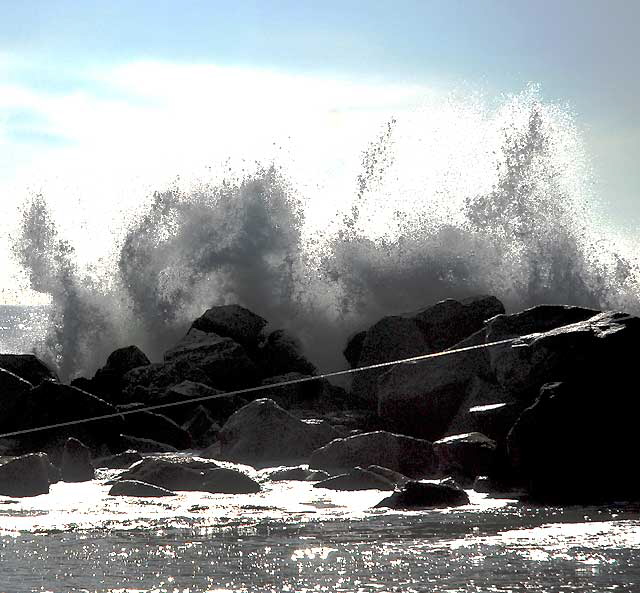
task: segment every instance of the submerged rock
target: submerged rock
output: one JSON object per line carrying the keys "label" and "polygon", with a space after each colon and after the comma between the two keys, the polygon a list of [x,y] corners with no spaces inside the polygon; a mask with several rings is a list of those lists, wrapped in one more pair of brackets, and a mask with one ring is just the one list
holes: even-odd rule
{"label": "submerged rock", "polygon": [[212,493],[242,494],[255,493],[261,490],[260,485],[253,479],[239,471],[226,468],[218,468],[206,471],[203,478],[201,490]]}
{"label": "submerged rock", "polygon": [[74,438],[68,438],[65,444],[62,457],[61,470],[61,474],[63,482],[82,482],[92,480],[95,476],[95,471],[91,461],[91,453],[88,447],[78,440]]}
{"label": "submerged rock", "polygon": [[311,452],[337,437],[336,431],[326,422],[312,423],[300,420],[268,399],[258,399],[248,404],[233,414],[219,432],[220,451],[221,459],[248,464],[258,467],[266,467],[291,462],[306,461]]}
{"label": "submerged rock", "polygon": [[314,451],[310,458],[309,464],[311,468],[321,469],[334,474],[344,472],[358,466],[363,467],[371,465],[378,465],[401,473],[411,477],[422,477],[434,474],[437,469],[437,459],[431,442],[402,435],[381,431],[376,431],[334,440],[328,444]]}
{"label": "submerged rock", "polygon": [[96,466],[100,468],[115,469],[124,469],[128,468],[133,464],[143,459],[139,452],[131,449],[118,454],[101,458],[100,458],[95,461]]}
{"label": "submerged rock", "polygon": [[0,466],[0,495],[16,497],[29,497],[48,493],[50,482],[50,464],[46,453],[33,453],[14,458]]}
{"label": "submerged rock", "polygon": [[384,499],[374,507],[376,508],[385,507],[396,509],[409,509],[432,508],[459,506],[466,505],[470,503],[468,495],[464,490],[448,484],[438,483],[431,483],[415,481],[409,481],[403,486],[401,490]]}
{"label": "submerged rock", "polygon": [[299,465],[301,466],[279,468],[269,472],[268,477],[270,481],[284,481],[288,480],[295,481],[317,481],[329,478],[329,473],[319,470],[313,470],[304,465]]}
{"label": "submerged rock", "polygon": [[113,484],[113,485],[109,491],[109,495],[114,496],[149,497],[160,497],[175,496],[176,493],[164,488],[151,484],[136,480],[120,480]]}

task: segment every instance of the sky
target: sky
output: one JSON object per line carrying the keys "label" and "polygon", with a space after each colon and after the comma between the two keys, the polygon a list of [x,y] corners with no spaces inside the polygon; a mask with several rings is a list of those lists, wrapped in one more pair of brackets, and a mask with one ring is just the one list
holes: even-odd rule
{"label": "sky", "polygon": [[316,140],[313,159],[297,158],[301,170],[321,167],[322,156],[330,162],[338,147],[327,130],[347,130],[356,156],[378,113],[414,108],[428,97],[442,97],[454,91],[480,91],[490,96],[522,91],[529,83],[538,84],[545,99],[569,105],[583,134],[595,174],[597,195],[610,225],[633,239],[640,228],[640,79],[638,75],[640,3],[633,0],[501,0],[333,1],[123,1],[0,0],[0,273],[3,279],[0,303],[34,300],[9,253],[10,235],[15,232],[21,202],[32,192],[43,192],[52,203],[63,228],[77,238],[87,261],[100,256],[111,232],[123,221],[120,214],[176,176],[198,175],[207,166],[221,166],[230,156],[252,160],[283,151],[300,156],[302,145],[283,141],[301,133]]}

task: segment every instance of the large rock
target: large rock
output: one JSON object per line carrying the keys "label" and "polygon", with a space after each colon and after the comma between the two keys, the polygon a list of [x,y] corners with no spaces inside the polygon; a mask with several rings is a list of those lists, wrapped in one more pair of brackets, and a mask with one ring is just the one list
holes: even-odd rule
{"label": "large rock", "polygon": [[270,333],[260,348],[257,355],[260,363],[262,366],[264,375],[276,375],[288,373],[300,373],[304,375],[315,375],[317,371],[316,367],[304,356],[302,346],[299,340],[284,330],[277,330]]}
{"label": "large rock", "polygon": [[441,476],[454,476],[459,479],[466,479],[472,482],[479,475],[486,475],[491,471],[495,462],[497,443],[483,434],[475,432],[450,436],[433,443],[438,460]]}
{"label": "large rock", "polygon": [[176,402],[187,402],[191,400],[196,400],[192,403],[186,403],[172,407],[163,408],[163,413],[182,424],[190,418],[199,406],[205,407],[216,422],[223,423],[237,410],[246,404],[247,400],[238,395],[228,395],[223,391],[212,388],[202,383],[187,380],[169,388],[162,396],[154,400],[154,404],[162,404]]}
{"label": "large rock", "polygon": [[271,481],[317,481],[329,478],[329,474],[320,470],[314,470],[310,469],[305,465],[300,465],[298,466],[277,468],[273,470],[268,471],[268,479]]}
{"label": "large rock", "polygon": [[173,348],[165,353],[165,362],[172,362],[183,361],[201,369],[208,377],[213,386],[223,389],[236,389],[255,385],[260,377],[259,370],[247,353],[244,347],[230,338],[199,330],[192,327],[184,338]]}
{"label": "large rock", "polygon": [[217,440],[217,436],[221,427],[213,418],[210,413],[205,407],[201,405],[196,410],[193,415],[182,427],[190,434],[194,446],[201,448],[205,448],[209,446]]}
{"label": "large rock", "polygon": [[113,484],[108,495],[115,496],[148,497],[160,497],[175,496],[176,493],[161,487],[136,480],[120,480]]}
{"label": "large rock", "polygon": [[151,439],[139,437],[135,437],[130,435],[120,434],[120,444],[122,449],[130,449],[145,453],[173,453],[177,452],[177,449],[171,445]]}
{"label": "large rock", "polygon": [[18,448],[25,452],[34,451],[62,451],[67,438],[74,437],[83,442],[93,451],[97,453],[118,448],[119,435],[123,425],[123,419],[117,415],[117,410],[108,403],[93,395],[73,387],[45,380],[38,386],[20,396],[19,403],[13,410],[10,416],[0,417],[0,431],[5,432],[27,429],[102,416],[116,415],[114,417],[34,432],[14,437],[18,442]]}
{"label": "large rock", "polygon": [[148,411],[135,411],[134,414],[131,409],[124,417],[125,424],[123,429],[123,433],[135,437],[149,439],[165,443],[179,450],[191,448],[193,443],[190,435],[186,430],[164,415]]}
{"label": "large rock", "polygon": [[0,426],[5,426],[9,425],[8,421],[12,416],[16,407],[19,406],[22,396],[32,389],[32,384],[15,374],[9,371],[0,368]]}
{"label": "large rock", "polygon": [[50,478],[49,462],[45,453],[32,453],[12,459],[0,466],[0,495],[6,496],[21,497],[35,496],[49,492]]}
{"label": "large rock", "polygon": [[135,368],[125,373],[122,379],[122,403],[135,402],[150,402],[162,396],[169,389],[186,381],[209,384],[209,378],[203,370],[185,360],[177,360],[167,363],[155,363]]}
{"label": "large rock", "polygon": [[142,457],[139,452],[130,449],[118,454],[109,456],[98,458],[95,462],[96,467],[111,469],[124,469],[128,468],[135,463],[142,460]]}
{"label": "large rock", "polygon": [[[415,312],[397,316],[385,317],[368,329],[363,339],[358,335],[354,336],[345,349],[346,355],[354,361],[357,355],[357,366],[361,367],[436,352],[453,346],[483,328],[484,321],[504,312],[504,307],[498,299],[489,295],[460,300],[448,299]],[[378,380],[388,369],[379,368],[357,373],[354,377],[352,391],[354,396],[375,406],[379,402],[378,391]]]}
{"label": "large rock", "polygon": [[95,471],[91,461],[91,453],[88,447],[75,438],[69,438],[65,444],[62,457],[61,470],[61,474],[63,482],[82,482],[94,479],[95,475]]}
{"label": "large rock", "polygon": [[469,504],[469,498],[465,491],[452,485],[414,481],[409,481],[403,486],[401,490],[384,499],[376,505],[376,508],[385,507],[396,509],[411,509],[434,508],[460,506]]}
{"label": "large rock", "polygon": [[254,480],[238,471],[219,467],[215,462],[199,459],[174,457],[160,458],[147,458],[134,465],[121,476],[121,480],[136,480],[164,488],[168,490],[201,491],[216,493],[251,493],[260,491],[260,487]]}
{"label": "large rock", "polygon": [[233,304],[214,307],[208,310],[199,318],[193,322],[192,328],[203,332],[216,334],[222,337],[227,337],[244,346],[252,348],[257,345],[260,340],[263,330],[267,324],[266,320],[240,305]]}
{"label": "large rock", "polygon": [[483,350],[470,350],[445,356],[428,359],[419,362],[399,364],[391,368],[380,377],[378,388],[378,414],[385,426],[394,431],[432,440],[443,437],[467,396],[467,390],[472,379],[486,375],[489,371],[487,355]]}
{"label": "large rock", "polygon": [[640,487],[633,470],[637,462],[637,420],[640,415],[640,403],[627,376],[619,370],[607,372],[611,367],[598,365],[590,370],[601,377],[590,376],[585,368],[585,376],[578,380],[544,385],[539,397],[531,407],[524,411],[509,433],[507,442],[509,457],[516,476],[534,498],[546,502],[575,503],[598,503],[619,500],[640,500]]}
{"label": "large rock", "polygon": [[309,462],[310,467],[324,470],[332,474],[339,474],[358,466],[363,467],[371,465],[378,465],[412,477],[422,477],[433,475],[437,469],[437,459],[434,452],[432,443],[428,441],[382,431],[376,431],[352,436],[335,440],[313,452]]}
{"label": "large rock", "polygon": [[8,371],[20,377],[35,386],[46,380],[49,381],[58,381],[57,374],[42,361],[35,356],[30,354],[0,354],[0,368]]}
{"label": "large rock", "polygon": [[491,367],[499,384],[517,400],[530,403],[536,398],[542,385],[546,383],[580,378],[592,372],[597,379],[608,364],[620,369],[631,368],[634,363],[631,353],[640,339],[640,318],[617,312],[605,312],[583,321],[524,338],[508,346],[490,349]]}
{"label": "large rock", "polygon": [[309,455],[315,450],[338,436],[335,430],[326,422],[313,423],[300,420],[268,399],[258,399],[245,406],[233,414],[223,426],[218,436],[221,447],[220,451],[221,459],[263,467],[306,461]]}
{"label": "large rock", "polygon": [[395,490],[395,483],[380,474],[359,467],[355,467],[346,473],[337,475],[318,482],[314,484],[314,488],[318,488],[342,491],[347,491],[368,490],[372,489],[381,490]]}
{"label": "large rock", "polygon": [[83,380],[87,383],[78,383],[77,386],[97,395],[110,402],[117,402],[122,400],[121,392],[123,387],[122,379],[125,374],[135,368],[146,366],[152,364],[147,357],[137,346],[134,345],[122,348],[116,350],[110,354],[104,366],[97,370],[92,380]]}

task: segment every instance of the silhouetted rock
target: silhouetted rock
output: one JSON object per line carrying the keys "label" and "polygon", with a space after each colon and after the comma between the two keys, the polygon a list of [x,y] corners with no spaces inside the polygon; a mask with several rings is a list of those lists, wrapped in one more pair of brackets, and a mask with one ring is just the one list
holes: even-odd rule
{"label": "silhouetted rock", "polygon": [[406,483],[409,479],[406,475],[388,468],[377,465],[370,465],[365,468],[366,470],[377,474],[385,478],[397,486],[401,486]]}
{"label": "silhouetted rock", "polygon": [[343,490],[350,491],[374,489],[381,490],[394,490],[396,484],[379,474],[371,471],[356,467],[347,472],[318,482],[313,487],[334,490]]}
{"label": "silhouetted rock", "polygon": [[396,509],[408,509],[431,508],[447,507],[467,505],[470,501],[465,491],[447,484],[409,481],[399,491],[384,499],[374,507],[376,508],[385,507]]}
{"label": "silhouetted rock", "polygon": [[132,345],[127,347],[121,348],[116,350],[110,354],[104,366],[97,370],[94,376],[91,380],[75,381],[74,385],[87,391],[95,394],[110,402],[118,402],[122,401],[123,377],[126,373],[136,368],[146,366],[151,364],[146,355],[136,346]]}
{"label": "silhouetted rock", "polygon": [[39,385],[43,381],[57,381],[59,380],[55,372],[51,369],[42,361],[32,354],[0,354],[0,369],[4,369],[20,377],[35,386]]}
{"label": "silhouetted rock", "polygon": [[246,347],[253,347],[257,345],[262,335],[262,331],[267,324],[266,320],[240,305],[235,304],[229,305],[217,306],[207,310],[202,316],[193,322],[192,328],[204,332],[216,334],[222,337],[227,337]]}
{"label": "silhouetted rock", "polygon": [[201,369],[209,379],[210,384],[222,389],[236,389],[255,385],[259,379],[260,375],[258,368],[248,355],[244,347],[230,338],[191,328],[185,337],[174,347],[165,353],[165,361],[170,362],[183,361]]}
{"label": "silhouetted rock", "polygon": [[329,473],[319,470],[313,470],[304,465],[299,466],[278,468],[268,473],[269,480],[274,481],[284,481],[288,480],[295,481],[317,481],[329,478]]}
{"label": "silhouetted rock", "polygon": [[260,485],[253,479],[239,471],[226,468],[210,469],[205,472],[200,490],[213,493],[240,494],[256,493],[261,490]]}
{"label": "silhouetted rock", "polygon": [[237,395],[226,395],[224,391],[212,388],[204,384],[187,380],[169,388],[162,396],[154,400],[154,404],[161,404],[173,402],[181,402],[201,398],[207,399],[188,404],[172,407],[164,408],[163,413],[182,423],[191,418],[198,406],[204,406],[216,422],[223,423],[237,410],[246,404],[247,400]]}
{"label": "silhouetted rock", "polygon": [[334,440],[328,444],[314,451],[311,456],[309,462],[310,467],[324,470],[332,474],[341,473],[358,466],[363,467],[371,465],[377,465],[391,469],[411,477],[422,477],[433,474],[437,469],[437,459],[433,450],[433,445],[428,441],[382,431],[376,431]]}
{"label": "silhouetted rock", "polygon": [[219,424],[215,422],[210,412],[204,406],[200,405],[195,411],[194,415],[182,426],[190,435],[193,442],[194,446],[201,448],[205,448],[209,446],[217,440],[217,436],[221,428]]}
{"label": "silhouetted rock", "polygon": [[221,448],[221,459],[263,467],[292,462],[306,461],[311,452],[337,437],[336,431],[326,422],[313,423],[300,420],[283,409],[270,399],[258,399],[248,404],[233,414],[224,425],[218,435]]}
{"label": "silhouetted rock", "polygon": [[124,422],[123,433],[133,437],[149,439],[165,443],[177,449],[187,449],[192,447],[192,442],[191,437],[187,431],[172,420],[161,414],[148,411],[140,411],[135,413],[124,415]]}
{"label": "silhouetted rock", "polygon": [[365,338],[367,334],[367,330],[362,330],[350,336],[347,341],[347,344],[343,352],[344,357],[352,368],[357,367],[359,362]]}
{"label": "silhouetted rock", "polygon": [[113,484],[109,491],[109,495],[114,496],[150,497],[160,497],[175,496],[176,493],[164,488],[151,484],[136,480],[119,480]]}
{"label": "silhouetted rock", "polygon": [[100,458],[95,461],[95,467],[111,469],[124,469],[128,468],[135,463],[142,460],[140,453],[134,450],[128,450],[115,455]]}
{"label": "silhouetted rock", "polygon": [[480,433],[475,432],[450,436],[433,443],[434,450],[438,458],[439,470],[441,475],[449,475],[473,481],[477,475],[484,475],[490,472],[495,462],[496,442]]}
{"label": "silhouetted rock", "polygon": [[318,372],[316,368],[303,354],[301,344],[299,340],[284,330],[277,330],[270,333],[259,349],[257,355],[262,368],[262,374],[269,376],[273,376],[288,373],[299,373],[305,375],[314,375]]}
{"label": "silhouetted rock", "polygon": [[[10,416],[0,416],[0,431],[6,432],[33,428],[106,415],[117,414],[117,410],[108,403],[93,395],[73,387],[50,381],[45,381],[19,397],[19,405],[15,406]],[[105,449],[114,450],[118,447],[119,435],[123,425],[123,419],[117,416],[112,418],[33,432],[15,437],[18,443],[18,448],[25,452],[34,451],[61,452],[67,438],[74,437],[86,444],[92,451],[99,453]]]}
{"label": "silhouetted rock", "polygon": [[91,453],[88,447],[75,438],[68,438],[65,444],[62,457],[61,470],[61,474],[63,482],[82,482],[94,479],[95,475],[95,471],[91,461]]}
{"label": "silhouetted rock", "polygon": [[120,434],[120,448],[131,449],[144,453],[173,453],[177,452],[177,449],[171,445],[151,439],[139,437],[135,437],[130,435]]}
{"label": "silhouetted rock", "polygon": [[45,453],[32,453],[12,459],[0,466],[0,496],[27,497],[49,493],[50,477],[49,462]]}
{"label": "silhouetted rock", "polygon": [[[515,475],[526,488],[532,498],[545,502],[574,503],[592,503],[640,499],[640,487],[633,471],[637,458],[637,421],[640,411],[640,403],[626,374],[607,372],[612,366],[599,366],[591,369],[601,377],[589,376],[573,381],[548,384],[542,387],[539,397],[519,418],[508,435],[508,453]],[[627,368],[627,361],[622,360],[622,369]]]}

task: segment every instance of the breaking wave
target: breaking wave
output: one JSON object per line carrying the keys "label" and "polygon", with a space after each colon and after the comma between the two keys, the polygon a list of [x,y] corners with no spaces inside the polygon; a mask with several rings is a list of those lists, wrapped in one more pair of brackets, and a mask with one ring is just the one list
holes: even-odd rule
{"label": "breaking wave", "polygon": [[76,263],[74,247],[58,234],[44,196],[33,196],[23,211],[22,230],[14,245],[15,256],[28,273],[32,289],[51,296],[51,324],[46,342],[38,348],[66,378],[93,371],[114,348],[134,342],[156,360],[204,309],[216,304],[239,303],[300,336],[310,358],[323,369],[342,367],[341,351],[348,334],[383,315],[411,310],[443,298],[485,293],[496,294],[511,311],[540,303],[563,303],[640,312],[639,272],[636,263],[607,244],[589,202],[592,198],[590,166],[571,110],[542,100],[534,87],[506,98],[491,108],[474,99],[451,99],[439,108],[387,117],[362,149],[359,169],[348,172],[339,196],[314,192],[284,163],[265,162],[242,174],[194,184],[189,188],[171,187],[154,194],[145,207],[129,220],[124,235],[115,238],[116,256],[103,270],[82,270]]}

